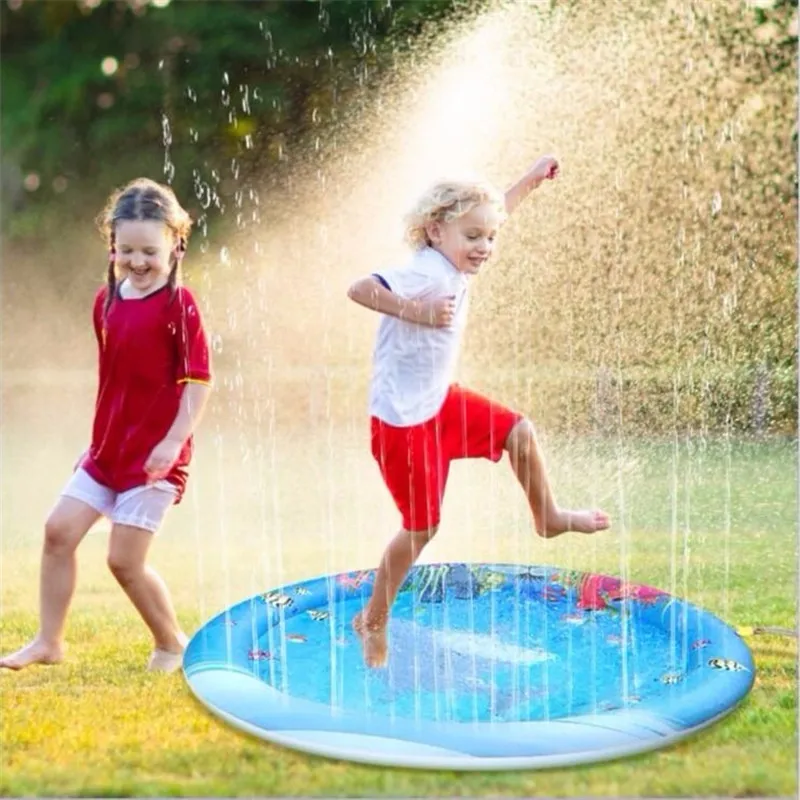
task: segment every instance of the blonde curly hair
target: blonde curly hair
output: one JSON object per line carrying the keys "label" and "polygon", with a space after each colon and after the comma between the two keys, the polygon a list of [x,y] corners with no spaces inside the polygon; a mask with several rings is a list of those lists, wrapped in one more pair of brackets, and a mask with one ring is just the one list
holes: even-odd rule
{"label": "blonde curly hair", "polygon": [[506,217],[504,197],[495,187],[486,182],[474,180],[440,180],[429,187],[405,216],[405,226],[404,239],[414,249],[420,249],[431,244],[425,227],[434,222],[449,222],[460,217],[479,205],[488,204],[494,207],[501,221]]}

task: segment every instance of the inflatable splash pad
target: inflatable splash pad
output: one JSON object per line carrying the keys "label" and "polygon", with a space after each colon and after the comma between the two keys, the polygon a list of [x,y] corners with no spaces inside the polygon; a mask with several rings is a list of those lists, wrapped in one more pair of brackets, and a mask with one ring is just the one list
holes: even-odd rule
{"label": "inflatable splash pad", "polygon": [[209,620],[193,635],[184,657],[184,674],[193,693],[211,712],[240,730],[284,746],[332,758],[391,766],[472,770],[552,767],[611,759],[665,746],[719,720],[743,699],[753,684],[755,668],[748,646],[733,629],[710,613],[659,590],[606,576],[537,566],[447,563],[415,566],[400,590],[389,626],[389,660],[386,669],[366,669],[352,621],[370,597],[375,571],[348,572],[283,586],[242,601]]}

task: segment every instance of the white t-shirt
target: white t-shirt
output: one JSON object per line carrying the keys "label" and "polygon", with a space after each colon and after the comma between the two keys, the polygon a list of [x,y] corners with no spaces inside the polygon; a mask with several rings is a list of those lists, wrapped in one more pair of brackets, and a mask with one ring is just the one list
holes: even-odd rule
{"label": "white t-shirt", "polygon": [[468,276],[457,270],[447,258],[432,248],[428,247],[415,253],[411,261],[402,267],[383,270],[374,274],[387,288],[404,298],[428,301],[439,298],[454,297],[456,306],[454,320],[448,328],[438,328],[404,321],[389,315],[383,315],[379,326],[373,360],[373,373],[370,390],[369,408],[370,414],[393,426],[408,426],[418,424],[431,418],[440,410],[455,372],[468,309]]}

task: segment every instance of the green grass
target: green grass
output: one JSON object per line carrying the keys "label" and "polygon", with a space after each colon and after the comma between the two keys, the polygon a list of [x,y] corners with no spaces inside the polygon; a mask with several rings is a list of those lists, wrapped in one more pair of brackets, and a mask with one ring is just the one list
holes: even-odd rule
{"label": "green grass", "polygon": [[[750,639],[758,669],[754,690],[729,717],[703,732],[670,748],[616,762],[556,770],[494,773],[425,772],[338,763],[282,749],[238,733],[210,716],[191,696],[181,676],[153,676],[142,670],[150,648],[145,629],[104,567],[105,529],[101,525],[80,548],[81,580],[69,623],[69,660],[63,665],[0,675],[0,793],[4,795],[382,796],[795,795],[797,790],[797,660],[794,640],[767,636]],[[737,625],[796,626],[796,452],[789,442],[664,441],[627,443],[623,450],[610,442],[546,441],[558,498],[573,503],[600,501],[615,517],[614,531],[594,537],[567,536],[549,543],[533,537],[524,500],[506,464],[459,463],[452,473],[442,530],[425,559],[511,560],[622,574],[685,596]],[[396,523],[395,513],[368,457],[361,428],[338,427],[329,448],[327,428],[254,444],[232,423],[225,431],[210,419],[186,502],[174,512],[153,551],[153,562],[169,584],[188,631],[226,604],[284,581],[374,564]],[[4,473],[0,643],[4,652],[23,643],[35,629],[40,525],[83,434],[78,426],[64,454],[25,450],[22,440],[4,433]]]}

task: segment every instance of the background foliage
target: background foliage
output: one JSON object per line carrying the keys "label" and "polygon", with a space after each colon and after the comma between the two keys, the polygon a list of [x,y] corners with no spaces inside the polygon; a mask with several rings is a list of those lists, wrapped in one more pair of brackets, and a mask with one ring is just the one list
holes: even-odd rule
{"label": "background foliage", "polygon": [[[558,64],[565,74],[583,72],[604,52],[594,34],[640,26],[655,45],[628,65],[626,106],[603,111],[619,120],[608,141],[627,159],[573,201],[574,228],[568,244],[542,254],[553,266],[531,286],[532,297],[551,297],[552,313],[539,308],[520,329],[517,288],[527,263],[494,274],[473,337],[490,336],[497,349],[473,349],[477,370],[503,369],[508,400],[529,405],[529,395],[516,397],[530,369],[564,382],[564,390],[551,391],[548,417],[570,426],[621,416],[638,431],[680,423],[692,429],[795,432],[797,425],[797,125],[796,92],[797,7],[791,0],[727,0],[651,5],[604,3],[601,16],[570,0],[552,0],[541,12],[559,15],[565,39],[579,43]],[[492,4],[478,0],[337,0],[328,3],[305,0],[150,0],[11,0],[0,7],[3,247],[13,258],[32,258],[46,288],[6,270],[6,318],[36,307],[48,293],[63,299],[86,294],[86,270],[66,266],[89,258],[84,241],[67,237],[100,208],[109,188],[141,173],[171,181],[210,243],[216,226],[236,209],[259,204],[253,187],[291,197],[291,185],[310,167],[303,154],[333,141],[367,107],[374,113],[383,84],[449,27]],[[535,254],[527,229],[547,230],[549,222],[530,215],[517,224],[516,239]],[[658,49],[667,25],[672,37],[683,28],[684,48]],[[577,108],[568,111],[583,125],[601,124]],[[577,299],[592,313],[561,313]],[[647,69],[663,73],[659,86],[647,86]],[[22,361],[28,354],[12,344],[6,352]],[[570,362],[583,376],[557,375]],[[582,265],[565,280],[562,264]],[[502,322],[515,313],[515,327]]]}

